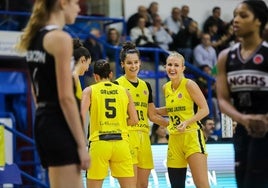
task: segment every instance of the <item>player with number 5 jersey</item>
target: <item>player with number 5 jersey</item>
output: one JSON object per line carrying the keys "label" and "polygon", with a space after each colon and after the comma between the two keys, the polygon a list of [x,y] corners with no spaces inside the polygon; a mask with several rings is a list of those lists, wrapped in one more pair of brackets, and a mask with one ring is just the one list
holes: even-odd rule
{"label": "player with number 5 jersey", "polygon": [[81,111],[84,122],[85,122],[87,112],[90,110],[90,122],[89,151],[92,161],[90,168],[87,171],[87,187],[101,188],[103,181],[108,174],[108,169],[110,166],[111,173],[113,177],[117,178],[121,187],[135,188],[135,183],[132,159],[129,146],[127,125],[134,125],[138,123],[138,120],[134,104],[130,95],[126,89],[111,82],[112,74],[109,63],[105,60],[98,60],[94,65],[94,76],[96,83],[84,89],[81,104]]}

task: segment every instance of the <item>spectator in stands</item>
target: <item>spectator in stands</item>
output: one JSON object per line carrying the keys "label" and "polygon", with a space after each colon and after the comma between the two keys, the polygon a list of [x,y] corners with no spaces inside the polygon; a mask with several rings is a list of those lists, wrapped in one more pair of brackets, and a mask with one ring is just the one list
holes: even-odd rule
{"label": "spectator in stands", "polygon": [[[203,77],[201,76],[196,79],[196,82],[199,86],[201,90],[206,98],[208,97],[208,85],[207,80]],[[205,64],[203,66],[202,64],[199,68],[201,71],[209,76],[213,77],[212,74],[212,69],[209,65]],[[215,84],[213,84],[212,87],[212,92],[213,90],[212,97],[216,97],[215,88]]]}
{"label": "spectator in stands", "polygon": [[172,49],[177,51],[184,56],[185,60],[186,61],[190,63],[194,62],[193,61],[193,50],[200,42],[200,35],[201,35],[198,27],[198,23],[196,21],[192,20],[187,28],[183,29],[180,30],[178,34],[174,38],[171,50],[173,50]]}
{"label": "spectator in stands", "polygon": [[161,17],[157,14],[153,16],[153,25],[149,26],[149,30],[150,30],[153,36],[153,38],[157,45],[163,49],[163,50],[168,51],[169,49],[169,44],[173,42],[173,40],[171,36],[169,34],[165,29],[162,24],[162,22]]}
{"label": "spectator in stands", "polygon": [[138,22],[137,26],[131,29],[130,36],[132,41],[135,42],[136,46],[143,47],[152,47],[156,46],[155,41],[154,43],[153,37],[151,32],[146,25],[146,21],[144,17],[140,17],[138,21]]}
{"label": "spectator in stands", "polygon": [[[107,33],[106,40],[107,43],[112,46],[117,47],[121,45],[122,40],[120,32],[115,28],[109,28]],[[113,78],[111,79],[115,79],[116,75],[116,50],[110,47],[104,47],[105,49],[106,55],[110,62],[110,66],[113,73]],[[118,51],[118,55],[119,57],[119,53]],[[118,61],[117,63],[119,63]]]}
{"label": "spectator in stands", "polygon": [[234,33],[233,29],[233,25],[232,21],[228,23],[227,22],[224,35],[222,35],[221,40],[220,38],[222,44],[218,46],[218,49],[217,49],[219,52],[226,48],[233,46],[233,45],[239,41],[239,39]]}
{"label": "spectator in stands", "polygon": [[[138,47],[145,47],[156,48],[160,48],[156,43],[153,38],[153,36],[150,30],[145,25],[145,19],[142,17],[140,17],[138,22],[138,26],[135,27],[131,29],[130,35],[131,39],[136,45]],[[154,53],[152,52],[141,52],[141,56],[144,57],[148,57],[150,61],[154,61]],[[165,61],[165,56],[160,55],[160,60],[163,64]]]}
{"label": "spectator in stands", "polygon": [[183,25],[181,21],[182,21],[181,18],[181,10],[177,7],[173,7],[171,11],[171,15],[167,17],[164,21],[164,26],[172,37],[173,38],[175,38],[175,36],[180,30]]}
{"label": "spectator in stands", "polygon": [[194,48],[193,54],[194,64],[199,67],[203,65],[207,65],[211,68],[212,68],[216,65],[217,59],[217,57],[216,50],[212,47],[211,42],[210,35],[207,33],[203,33],[201,36],[201,43]]}
{"label": "spectator in stands", "polygon": [[188,5],[183,5],[181,8],[181,17],[183,25],[183,27],[188,27],[190,22],[193,20],[190,16],[189,18],[189,15],[190,9]]}
{"label": "spectator in stands", "polygon": [[[212,94],[211,103],[211,111],[212,117],[213,117],[216,124],[216,130],[219,130],[220,128],[220,112],[217,99],[216,96],[216,88],[215,83],[214,81],[211,85],[211,96]],[[196,78],[196,82],[200,88],[206,99],[208,100],[208,91],[209,93],[208,87],[208,83],[207,79],[201,76],[200,76]],[[202,65],[199,67],[201,71],[209,76],[213,77],[216,76],[212,74],[212,70],[210,66],[205,64],[206,65]]]}
{"label": "spectator in stands", "polygon": [[[87,48],[91,54],[92,62],[94,62],[100,59],[102,59],[103,54],[102,50],[102,46],[98,43],[96,39],[98,39],[101,37],[101,33],[100,29],[96,28],[92,28],[90,31],[90,33],[89,37],[85,40],[83,44],[85,48]],[[85,86],[87,86],[95,82],[93,78],[93,71],[91,66],[89,70],[85,74]]]}
{"label": "spectator in stands", "polygon": [[212,9],[212,15],[209,16],[205,21],[203,27],[203,32],[208,32],[208,26],[209,26],[211,22],[215,22],[217,24],[218,28],[217,34],[220,36],[224,34],[226,32],[224,31],[226,23],[221,19],[221,8],[217,6]]}
{"label": "spectator in stands", "polygon": [[137,26],[139,18],[142,17],[145,19],[145,24],[146,22],[145,26],[147,27],[150,26],[149,15],[145,6],[141,5],[140,7],[139,5],[137,12],[135,14],[131,15],[127,21],[127,35],[131,35],[130,34],[131,29]]}
{"label": "spectator in stands", "polygon": [[154,24],[153,23],[153,17],[158,14],[159,6],[160,5],[156,2],[154,1],[152,2],[151,2],[147,10],[147,11],[149,18],[150,25]]}
{"label": "spectator in stands", "polygon": [[[121,44],[121,36],[119,31],[115,28],[109,28],[107,34],[106,41],[109,45],[114,46],[120,46]],[[106,49],[106,54],[109,59],[110,62],[115,62],[115,51],[114,49],[108,48],[106,46],[105,51]]]}
{"label": "spectator in stands", "polygon": [[211,44],[215,49],[217,53],[217,54],[223,49],[227,46],[226,45],[228,46],[228,41],[231,40],[231,39],[233,35],[232,28],[231,24],[227,31],[225,32],[221,35],[218,34],[218,26],[216,22],[214,21],[212,21],[208,23],[208,32],[211,38]]}
{"label": "spectator in stands", "polygon": [[90,31],[90,36],[85,40],[83,44],[85,48],[86,47],[89,50],[92,55],[92,61],[94,61],[98,60],[102,58],[102,48],[100,44],[98,43],[96,39],[99,39],[101,37],[101,33],[100,29],[96,28],[92,28]]}
{"label": "spectator in stands", "polygon": [[218,44],[219,45],[217,41],[220,39],[220,35],[218,33],[218,26],[216,22],[215,21],[212,21],[208,22],[206,27],[208,28],[205,30],[208,30],[204,33],[208,33],[210,36],[213,47],[217,48]]}
{"label": "spectator in stands", "polygon": [[168,140],[169,136],[167,132],[167,128],[154,123],[152,127],[150,138],[151,140],[151,144],[161,144],[168,143]]}
{"label": "spectator in stands", "polygon": [[211,142],[216,141],[218,140],[218,136],[216,135],[214,135],[215,125],[215,123],[213,119],[214,118],[206,117],[202,119],[201,122],[203,125],[204,136],[206,137],[207,142]]}

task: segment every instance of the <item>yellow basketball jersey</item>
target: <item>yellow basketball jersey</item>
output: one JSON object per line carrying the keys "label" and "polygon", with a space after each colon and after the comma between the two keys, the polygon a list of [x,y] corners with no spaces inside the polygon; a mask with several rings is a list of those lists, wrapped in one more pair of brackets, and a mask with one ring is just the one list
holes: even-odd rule
{"label": "yellow basketball jersey", "polygon": [[90,136],[89,140],[92,141],[101,140],[103,137],[111,135],[120,135],[123,139],[127,139],[128,137],[127,124],[127,120],[128,116],[127,111],[129,100],[125,88],[122,87],[111,82],[107,81],[108,82],[100,82],[90,86],[92,89],[91,97],[90,116]]}
{"label": "yellow basketball jersey", "polygon": [[138,83],[137,87],[133,86],[132,83],[127,80],[125,76],[121,76],[116,80],[119,84],[120,85],[127,89],[130,93],[134,102],[137,113],[139,119],[139,123],[137,125],[129,127],[129,130],[138,130],[146,132],[150,133],[149,132],[149,122],[147,112],[148,114],[148,108],[149,90],[144,80],[138,79]]}
{"label": "yellow basketball jersey", "polygon": [[76,84],[76,93],[75,94],[77,98],[81,100],[82,98],[82,87],[79,79],[78,82]]}
{"label": "yellow basketball jersey", "polygon": [[[180,122],[182,122],[194,116],[194,102],[188,92],[186,86],[188,80],[187,78],[183,78],[178,88],[177,88],[174,92],[171,85],[171,81],[167,82],[166,85],[165,90],[165,94],[166,108],[168,113],[169,119],[169,124],[168,128],[169,134],[177,134],[181,133],[177,130],[176,126],[180,124]],[[191,124],[192,125],[187,126],[185,131],[189,131],[196,130],[200,128],[196,121],[195,123]]]}

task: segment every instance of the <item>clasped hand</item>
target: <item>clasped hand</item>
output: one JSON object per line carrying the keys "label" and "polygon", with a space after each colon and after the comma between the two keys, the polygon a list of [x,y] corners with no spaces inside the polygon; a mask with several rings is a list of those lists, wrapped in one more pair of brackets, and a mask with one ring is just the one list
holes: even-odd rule
{"label": "clasped hand", "polygon": [[180,132],[184,132],[188,124],[185,120],[184,122],[182,122],[176,126],[177,130]]}
{"label": "clasped hand", "polygon": [[247,122],[245,126],[246,129],[249,135],[255,138],[261,138],[265,136],[267,134],[268,130],[268,114],[265,114],[261,115],[247,115]]}

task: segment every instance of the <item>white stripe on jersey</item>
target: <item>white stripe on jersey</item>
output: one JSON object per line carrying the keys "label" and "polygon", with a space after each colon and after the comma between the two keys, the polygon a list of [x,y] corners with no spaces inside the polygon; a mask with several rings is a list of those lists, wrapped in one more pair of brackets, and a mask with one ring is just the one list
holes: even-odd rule
{"label": "white stripe on jersey", "polygon": [[239,70],[235,71],[232,71],[227,73],[228,81],[230,88],[231,92],[246,91],[258,90],[261,91],[268,91],[268,73],[266,72],[254,70]]}

